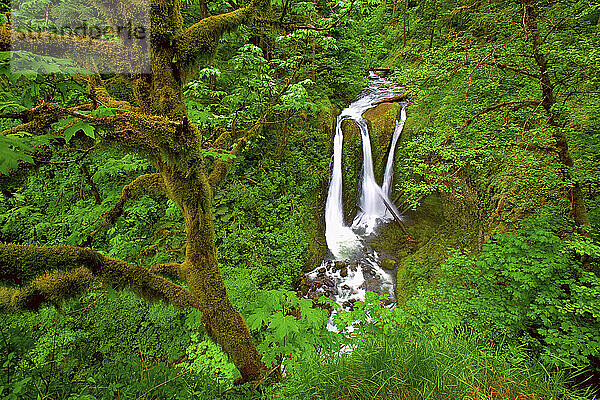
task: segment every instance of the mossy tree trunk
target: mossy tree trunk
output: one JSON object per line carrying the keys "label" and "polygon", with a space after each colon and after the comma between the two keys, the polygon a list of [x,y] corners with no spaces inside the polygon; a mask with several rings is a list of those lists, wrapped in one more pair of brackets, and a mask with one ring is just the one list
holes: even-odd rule
{"label": "mossy tree trunk", "polygon": [[[47,247],[0,244],[0,271],[3,276],[13,276],[12,287],[0,287],[0,310],[36,309],[44,302],[81,294],[95,281],[99,280],[117,287],[129,287],[148,297],[165,299],[180,307],[191,306],[201,310],[203,323],[208,334],[229,355],[241,374],[241,382],[260,378],[265,368],[253,343],[247,324],[230,302],[218,264],[212,209],[213,193],[227,173],[228,165],[226,161],[217,160],[208,168],[202,154],[202,132],[188,119],[183,93],[186,72],[203,56],[214,51],[222,34],[253,18],[257,10],[265,11],[269,2],[253,0],[248,6],[225,14],[205,18],[188,28],[183,26],[179,0],[152,0],[150,14],[152,25],[151,58],[152,74],[125,78],[131,82],[136,104],[116,103],[102,86],[100,77],[89,79],[90,93],[94,99],[102,99],[100,104],[117,106],[129,110],[113,116],[87,119],[88,123],[105,128],[104,141],[147,154],[158,170],[156,174],[142,175],[124,188],[122,196],[116,206],[104,214],[104,222],[91,236],[113,224],[122,213],[124,203],[145,193],[164,194],[178,205],[185,217],[186,243],[185,262],[141,267],[107,257],[84,247]],[[40,122],[32,127],[30,113],[21,115],[24,124],[18,128],[33,133],[45,133],[62,115],[75,115],[89,105],[71,108],[47,107],[38,112]],[[232,153],[237,153],[262,120],[244,134],[236,137],[225,131],[216,142],[222,143],[227,151],[233,145]],[[10,23],[0,28],[0,50],[10,50]],[[188,289],[161,276],[174,276],[188,283]],[[33,270],[37,275],[28,285],[25,276]],[[40,265],[38,259],[49,261]]]}

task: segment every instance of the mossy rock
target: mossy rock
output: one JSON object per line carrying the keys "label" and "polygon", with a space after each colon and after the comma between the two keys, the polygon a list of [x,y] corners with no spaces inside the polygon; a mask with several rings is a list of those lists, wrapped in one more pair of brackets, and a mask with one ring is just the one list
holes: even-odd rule
{"label": "mossy rock", "polygon": [[394,260],[389,258],[385,258],[381,260],[381,267],[386,270],[393,270],[396,268],[397,264],[398,263]]}

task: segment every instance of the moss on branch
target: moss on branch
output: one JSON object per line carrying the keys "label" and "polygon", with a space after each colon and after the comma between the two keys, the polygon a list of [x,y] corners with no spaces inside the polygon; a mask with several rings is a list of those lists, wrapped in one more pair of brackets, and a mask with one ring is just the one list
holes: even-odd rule
{"label": "moss on branch", "polygon": [[151,272],[165,276],[171,278],[185,280],[186,274],[181,264],[177,263],[166,263],[164,264],[157,264],[153,265],[149,268]]}
{"label": "moss on branch", "polygon": [[235,29],[240,25],[256,15],[266,11],[269,7],[270,0],[253,0],[249,5],[230,12],[208,17],[201,20],[183,31],[176,39],[177,57],[177,61],[184,64],[194,62],[199,56],[213,53],[222,35]]}
{"label": "moss on branch", "polygon": [[195,149],[199,150],[198,145],[201,141],[199,134],[191,125],[183,122],[173,121],[163,116],[151,115],[135,112],[126,112],[95,120],[94,124],[106,126],[111,130],[104,135],[106,140],[116,142],[124,146],[133,148],[137,150],[144,149],[153,150],[170,157],[186,155],[193,155]]}
{"label": "moss on branch", "polygon": [[[6,117],[21,119],[24,123],[12,128],[7,129],[1,132],[0,135],[5,135],[15,134],[22,131],[34,134],[45,134],[50,128],[53,123],[57,122],[62,116],[71,111],[71,109],[64,109],[54,105],[46,103],[40,105],[35,107],[30,110],[26,110],[16,115],[6,115]],[[0,118],[4,116],[1,114]]]}
{"label": "moss on branch", "polygon": [[202,54],[211,53],[215,50],[219,40],[224,33],[232,31],[239,25],[244,22],[249,14],[249,8],[245,7],[230,12],[205,18],[183,31],[181,35],[176,39],[177,55],[177,61],[184,63],[189,63],[193,61]]}
{"label": "moss on branch", "polygon": [[90,94],[95,102],[100,104],[106,107],[123,109],[128,110],[132,110],[131,104],[126,101],[122,101],[114,99],[107,91],[105,87],[96,83],[92,81],[89,83],[88,87]]}
{"label": "moss on branch", "polygon": [[12,288],[0,287],[0,310],[7,311],[16,311],[25,309],[34,310],[38,308],[42,303],[47,302],[57,303],[66,299],[79,296],[85,293],[96,279],[88,268],[80,267],[69,271],[60,271],[48,272],[43,275],[36,278],[27,285],[21,288]]}
{"label": "moss on branch", "polygon": [[96,235],[99,231],[111,227],[123,213],[125,204],[129,201],[138,199],[141,196],[145,194],[153,196],[161,195],[165,195],[166,188],[162,176],[158,173],[154,173],[152,174],[145,174],[138,177],[128,184],[123,187],[121,196],[118,200],[114,207],[107,211],[102,216],[103,219],[102,224],[90,235],[92,236]]}
{"label": "moss on branch", "polygon": [[0,310],[15,311],[22,309],[36,310],[43,302],[56,301],[80,295],[86,291],[93,282],[99,281],[117,288],[130,288],[140,295],[151,300],[162,299],[180,308],[195,306],[195,300],[187,289],[153,273],[148,269],[142,266],[130,264],[120,260],[105,256],[91,249],[69,246],[43,246],[8,244],[0,244],[0,276],[9,283],[21,283],[33,278],[26,286],[16,287],[0,287]]}

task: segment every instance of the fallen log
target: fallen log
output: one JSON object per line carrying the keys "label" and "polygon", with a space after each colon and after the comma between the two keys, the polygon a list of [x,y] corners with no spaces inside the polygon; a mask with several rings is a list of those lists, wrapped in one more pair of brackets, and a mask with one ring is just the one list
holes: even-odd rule
{"label": "fallen log", "polygon": [[395,96],[379,100],[373,103],[373,104],[377,105],[385,103],[392,103],[406,101],[407,99],[407,95],[405,94],[401,94]]}

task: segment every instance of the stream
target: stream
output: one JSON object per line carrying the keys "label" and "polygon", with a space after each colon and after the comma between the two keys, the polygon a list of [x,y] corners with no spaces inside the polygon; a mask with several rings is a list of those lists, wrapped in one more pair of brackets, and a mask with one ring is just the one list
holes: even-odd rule
{"label": "stream", "polygon": [[[388,305],[393,305],[395,301],[393,272],[382,269],[380,255],[371,248],[369,242],[377,233],[377,228],[381,225],[402,217],[391,199],[395,149],[406,119],[406,104],[402,104],[401,117],[396,123],[393,134],[381,185],[377,183],[374,172],[371,145],[367,121],[362,116],[365,111],[377,106],[377,102],[403,94],[403,89],[370,72],[368,85],[354,102],[344,109],[337,118],[334,143],[333,165],[325,208],[325,236],[328,248],[328,254],[319,266],[306,274],[304,280],[310,288],[306,297],[315,298],[326,296],[342,306],[342,309],[351,310],[355,301],[364,301],[366,291],[389,295]],[[355,121],[361,133],[363,159],[361,175],[359,181],[358,210],[351,224],[346,224],[343,207],[342,162],[343,139],[342,122],[349,119]],[[329,330],[336,330],[330,320],[328,326]]]}

